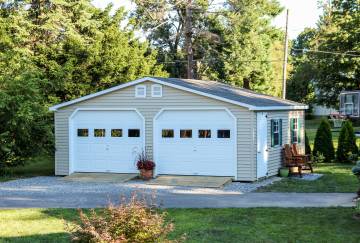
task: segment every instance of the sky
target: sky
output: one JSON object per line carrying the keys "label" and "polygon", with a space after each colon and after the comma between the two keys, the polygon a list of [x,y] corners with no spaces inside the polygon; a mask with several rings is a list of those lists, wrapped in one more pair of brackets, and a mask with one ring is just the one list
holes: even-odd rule
{"label": "sky", "polygon": [[[315,27],[320,15],[321,15],[322,11],[318,6],[318,0],[278,0],[285,9],[289,9],[289,38],[294,39],[304,28],[309,27]],[[134,8],[130,0],[94,0],[93,4],[98,7],[103,8],[108,4],[112,2],[115,8],[117,8],[121,6],[125,6],[128,10]],[[286,17],[286,11],[284,10],[280,15],[276,17],[273,23],[277,27],[285,29]]]}

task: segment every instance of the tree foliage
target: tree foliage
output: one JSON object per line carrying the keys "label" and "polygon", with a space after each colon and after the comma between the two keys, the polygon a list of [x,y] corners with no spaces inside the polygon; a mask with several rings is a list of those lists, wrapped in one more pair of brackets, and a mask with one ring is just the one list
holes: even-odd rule
{"label": "tree foliage", "polygon": [[[297,100],[308,99],[307,95],[315,85],[316,95],[314,102],[332,107],[336,107],[338,103],[338,95],[343,90],[352,90],[360,88],[360,0],[333,0],[324,6],[324,13],[321,17],[317,28],[305,30],[298,38],[300,48],[306,48],[306,53],[295,54],[302,60],[294,64],[294,72],[290,83],[293,93],[289,94],[292,98]],[[299,42],[304,39],[303,43]]]}
{"label": "tree foliage", "polygon": [[167,76],[166,72],[162,71],[162,66],[157,64],[156,51],[152,50],[147,42],[143,42],[135,37],[135,30],[130,24],[126,24],[126,13],[123,9],[119,9],[112,13],[112,5],[103,10],[94,7],[89,0],[71,0],[67,1],[35,0],[31,1],[0,1],[0,157],[0,164],[9,166],[24,162],[27,157],[31,156],[44,149],[51,150],[53,140],[52,127],[52,116],[48,111],[48,107],[56,103],[68,100],[144,76]]}
{"label": "tree foliage", "polygon": [[340,132],[338,142],[338,147],[336,153],[336,157],[339,162],[347,163],[348,162],[352,162],[352,158],[354,155],[357,159],[358,149],[358,148],[356,144],[356,138],[352,124],[350,121],[346,121],[343,125]]}
{"label": "tree foliage", "polygon": [[[271,20],[280,13],[282,9],[276,0],[254,0],[240,1],[228,0],[221,6],[214,7],[214,2],[206,0],[193,1],[192,9],[194,65],[193,66],[197,79],[214,79],[261,92],[280,96],[281,85],[276,74],[281,74],[281,65],[274,65],[272,58],[279,56],[279,42],[282,37],[282,32],[271,25]],[[148,33],[147,37],[152,45],[158,50],[159,59],[165,62],[166,70],[174,77],[185,77],[186,54],[185,47],[185,13],[188,1],[166,0],[161,1],[153,0],[135,0],[136,8],[133,14],[134,21]]]}
{"label": "tree foliage", "polygon": [[332,137],[331,128],[330,124],[327,119],[323,119],[320,124],[317,130],[314,143],[313,155],[317,157],[319,153],[323,155],[325,158],[327,162],[331,162],[334,158],[334,153],[335,155]]}

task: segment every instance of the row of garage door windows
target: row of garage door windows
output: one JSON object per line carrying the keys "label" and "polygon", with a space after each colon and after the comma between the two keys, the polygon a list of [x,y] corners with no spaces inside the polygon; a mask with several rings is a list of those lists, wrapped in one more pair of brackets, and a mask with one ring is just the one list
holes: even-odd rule
{"label": "row of garage door windows", "polygon": [[[198,132],[198,137],[201,138],[211,138],[211,130],[209,129],[199,129]],[[230,130],[226,129],[221,129],[223,130],[217,130],[217,138],[230,138]],[[192,130],[190,129],[180,129],[180,133],[179,134],[180,138],[192,138]],[[162,132],[162,137],[165,138],[174,138],[174,129],[163,129]],[[88,137],[89,135],[89,129],[88,129],[80,128],[82,129],[77,129],[77,133],[78,137]],[[128,129],[128,137],[140,137],[140,129]],[[106,135],[106,129],[94,129],[94,137],[105,137]],[[123,133],[122,129],[111,129],[111,137],[122,137]]]}

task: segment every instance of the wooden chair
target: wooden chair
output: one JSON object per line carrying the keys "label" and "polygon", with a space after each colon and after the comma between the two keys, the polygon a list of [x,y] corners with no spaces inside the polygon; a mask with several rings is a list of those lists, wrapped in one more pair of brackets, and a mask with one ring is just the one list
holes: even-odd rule
{"label": "wooden chair", "polygon": [[304,158],[305,164],[302,169],[305,170],[310,170],[312,174],[313,173],[313,169],[312,165],[311,156],[310,154],[300,154],[298,151],[297,146],[296,144],[292,144],[291,148],[294,157]]}
{"label": "wooden chair", "polygon": [[298,169],[298,173],[302,178],[302,169],[306,162],[304,157],[300,157],[294,156],[290,145],[288,144],[287,143],[284,147],[283,152],[283,158],[284,166],[289,168],[289,172],[291,167],[292,168],[297,167]]}

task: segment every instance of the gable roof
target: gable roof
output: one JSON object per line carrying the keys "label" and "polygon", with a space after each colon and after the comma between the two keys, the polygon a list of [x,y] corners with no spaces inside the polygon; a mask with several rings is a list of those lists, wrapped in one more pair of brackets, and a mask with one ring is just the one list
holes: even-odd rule
{"label": "gable roof", "polygon": [[257,93],[249,90],[240,88],[214,81],[209,81],[189,79],[170,78],[152,77],[146,77],[129,82],[95,93],[88,95],[66,102],[48,108],[52,111],[55,111],[60,108],[67,106],[118,90],[134,85],[147,81],[150,81],[182,90],[194,93],[211,98],[248,108],[250,110],[283,110],[304,109],[308,109],[307,105],[262,94]]}

